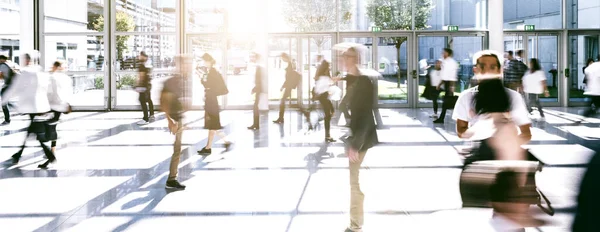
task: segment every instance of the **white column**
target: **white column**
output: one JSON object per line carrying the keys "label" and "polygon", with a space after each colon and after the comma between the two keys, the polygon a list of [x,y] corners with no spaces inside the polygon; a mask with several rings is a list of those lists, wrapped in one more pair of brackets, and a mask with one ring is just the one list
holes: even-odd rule
{"label": "white column", "polygon": [[[32,51],[34,48],[34,14],[34,5],[33,1],[29,0],[20,1],[20,44],[20,53]],[[22,55],[18,54],[16,55]]]}
{"label": "white column", "polygon": [[504,49],[503,26],[503,0],[488,0],[488,19],[489,41],[489,49],[497,51],[504,54]]}

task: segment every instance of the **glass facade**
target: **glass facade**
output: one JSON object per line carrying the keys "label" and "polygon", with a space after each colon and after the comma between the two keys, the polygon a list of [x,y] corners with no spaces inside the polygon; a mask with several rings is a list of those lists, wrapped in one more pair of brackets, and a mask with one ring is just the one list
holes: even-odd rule
{"label": "glass facade", "polygon": [[[217,58],[217,66],[223,75],[230,89],[230,94],[220,98],[224,107],[251,107],[253,98],[249,93],[253,84],[253,67],[248,58],[249,52],[257,52],[263,55],[262,63],[268,74],[268,94],[272,104],[277,104],[284,75],[284,68],[291,65],[304,77],[299,88],[292,92],[292,104],[308,104],[318,54],[335,64],[333,72],[337,71],[336,57],[331,47],[338,42],[352,42],[363,44],[367,49],[361,57],[361,67],[377,70],[383,77],[379,84],[379,103],[406,106],[415,106],[428,101],[420,97],[427,72],[419,66],[432,66],[444,47],[451,47],[460,66],[458,93],[469,87],[472,72],[470,61],[476,51],[485,48],[488,19],[487,0],[454,1],[449,0],[201,0],[172,1],[168,0],[55,0],[38,2],[40,32],[34,46],[42,52],[41,65],[47,70],[55,60],[63,60],[67,73],[74,79],[76,107],[127,109],[138,107],[137,94],[131,89],[137,80],[138,56],[142,51],[147,52],[152,68],[153,99],[157,105],[158,92],[163,82],[174,70],[173,56],[186,51],[197,57],[206,52]],[[581,31],[600,28],[600,2],[596,0],[504,0],[504,6],[505,51],[525,50],[524,59],[539,58],[546,75],[552,96],[544,99],[545,103],[559,103],[563,92],[568,94],[561,103],[586,101],[582,94],[582,69],[589,58],[598,59],[598,33]],[[18,63],[21,43],[21,0],[0,0],[0,17],[8,21],[0,32],[0,52]],[[193,80],[194,106],[203,106],[202,85]],[[284,51],[293,57],[290,64],[282,62],[278,57]],[[534,25],[535,31],[525,31],[526,25]],[[568,82],[560,82],[568,74]],[[29,16],[36,11],[28,9]]]}

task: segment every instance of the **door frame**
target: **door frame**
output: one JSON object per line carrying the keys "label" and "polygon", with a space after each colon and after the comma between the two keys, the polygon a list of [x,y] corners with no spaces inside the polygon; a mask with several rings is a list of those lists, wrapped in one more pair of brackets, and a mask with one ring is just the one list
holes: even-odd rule
{"label": "door frame", "polygon": [[[557,40],[557,45],[556,49],[557,55],[557,69],[558,73],[557,80],[557,101],[549,102],[541,102],[543,106],[550,107],[557,107],[565,105],[565,99],[568,98],[568,93],[565,97],[565,91],[563,91],[566,87],[566,83],[563,78],[564,74],[563,60],[562,53],[563,46],[562,39],[562,32],[554,30],[536,31],[529,31],[509,30],[504,32],[503,36],[523,36],[523,42],[524,60],[529,60],[528,53],[529,55],[529,38],[536,38],[536,39],[540,36],[555,36]],[[535,49],[536,54],[534,56],[539,58],[539,49]]]}
{"label": "door frame", "polygon": [[[414,70],[419,70],[418,64],[419,60],[419,37],[447,37],[448,44],[447,44],[450,48],[454,50],[453,37],[473,37],[475,38],[480,37],[482,46],[480,50],[487,49],[489,41],[488,38],[488,32],[484,31],[463,31],[453,32],[431,31],[424,31],[422,32],[415,32],[415,38],[413,46],[416,47],[414,57],[415,62],[413,63]],[[414,77],[416,84],[414,87],[416,92],[415,100],[413,104],[417,106],[416,108],[428,108],[432,107],[433,103],[423,103],[419,102],[420,98],[418,91],[419,86],[419,82],[418,75],[415,75]]]}
{"label": "door frame", "polygon": [[[414,40],[414,33],[406,31],[390,32],[386,31],[386,32],[375,33],[371,32],[342,32],[338,33],[338,42],[342,41],[346,38],[371,38],[372,42],[372,47],[371,58],[372,66],[378,65],[380,61],[378,54],[379,43],[377,39],[384,37],[407,37],[406,45],[406,49],[407,68],[406,72],[407,80],[407,103],[383,103],[378,100],[378,107],[383,108],[407,108],[414,107],[413,101],[417,94],[414,94],[415,89],[414,87],[415,83],[414,76],[412,79],[411,77],[414,65],[414,50],[412,45]],[[339,71],[338,67],[336,65],[336,71]],[[370,67],[374,69],[376,67]]]}
{"label": "door frame", "polygon": [[[600,37],[600,31],[596,30],[582,29],[572,29],[565,35],[566,41],[564,43],[566,47],[567,52],[566,63],[565,61],[566,66],[562,70],[570,69],[571,62],[572,62],[570,54],[573,54],[572,48],[570,45],[570,37],[573,36],[586,36],[584,35],[598,36]],[[581,107],[590,105],[588,100],[581,101],[571,101],[569,96],[570,90],[569,84],[571,80],[572,76],[567,77],[563,78],[565,83],[565,87],[564,91],[565,97],[565,106],[572,107]],[[568,71],[572,74],[572,69]],[[600,43],[600,38],[598,42]],[[600,44],[598,45],[600,48]]]}

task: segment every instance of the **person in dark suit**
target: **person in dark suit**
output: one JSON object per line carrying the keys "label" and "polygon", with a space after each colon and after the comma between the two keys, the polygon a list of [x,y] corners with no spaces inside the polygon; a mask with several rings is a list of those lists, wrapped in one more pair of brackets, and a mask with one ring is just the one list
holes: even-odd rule
{"label": "person in dark suit", "polygon": [[351,190],[350,217],[350,224],[346,231],[356,232],[361,231],[364,220],[364,212],[363,208],[364,196],[360,188],[359,179],[359,174],[360,168],[368,149],[374,146],[378,143],[375,120],[373,112],[374,108],[374,85],[371,78],[361,74],[358,68],[358,51],[354,48],[350,48],[343,53],[342,57],[348,76],[355,79],[355,83],[350,96],[350,111],[351,118],[350,125],[351,135],[345,139],[346,147],[346,152],[349,159],[350,183]]}
{"label": "person in dark suit", "polygon": [[597,184],[600,183],[600,160],[599,151],[597,148],[595,154],[589,163],[586,172],[583,177],[580,187],[578,198],[578,204],[574,221],[572,227],[572,232],[585,232],[600,231],[600,215],[597,211],[600,206],[600,199],[597,197],[600,196],[600,186]]}
{"label": "person in dark suit", "polygon": [[315,79],[315,87],[313,91],[314,97],[320,103],[323,108],[324,115],[325,137],[325,141],[329,143],[332,142],[337,142],[331,137],[330,132],[331,121],[334,111],[333,105],[329,98],[330,94],[329,92],[329,88],[332,82],[330,71],[330,63],[322,58],[322,54],[317,57],[318,60],[322,60],[316,71],[314,79]]}
{"label": "person in dark suit", "polygon": [[288,65],[286,69],[286,73],[285,77],[286,79],[280,90],[284,92],[283,93],[280,103],[279,115],[278,119],[272,122],[279,124],[283,124],[284,120],[285,106],[286,102],[291,95],[291,91],[297,87],[298,81],[296,78],[297,74],[295,70],[294,65],[290,57],[287,53],[281,53],[281,61],[288,63]]}
{"label": "person in dark suit", "polygon": [[260,58],[260,54],[256,53],[252,53],[250,57],[251,62],[256,64],[255,81],[255,87],[252,89],[252,93],[255,94],[255,99],[253,109],[253,125],[247,128],[251,130],[256,130],[260,128],[260,122],[259,107],[260,95],[266,91],[263,88],[263,67],[258,64]]}
{"label": "person in dark suit", "polygon": [[225,146],[227,151],[231,147],[232,143],[226,139],[226,135],[222,130],[223,128],[220,121],[220,108],[218,104],[218,96],[227,94],[228,90],[221,74],[214,67],[216,62],[213,57],[208,54],[204,54],[202,58],[207,66],[208,72],[204,76],[201,81],[205,88],[205,124],[204,128],[209,130],[207,141],[207,145],[201,150],[197,152],[202,155],[209,155],[213,151],[211,149],[214,137],[216,133],[225,141]]}

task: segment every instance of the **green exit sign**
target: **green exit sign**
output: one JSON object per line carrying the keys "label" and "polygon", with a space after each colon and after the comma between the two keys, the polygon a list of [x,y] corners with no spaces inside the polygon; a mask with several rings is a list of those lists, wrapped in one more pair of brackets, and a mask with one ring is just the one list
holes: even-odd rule
{"label": "green exit sign", "polygon": [[535,25],[524,25],[524,30],[527,31],[534,31],[535,29]]}
{"label": "green exit sign", "polygon": [[372,28],[371,26],[371,31],[374,32],[381,32],[382,31],[382,27],[377,26],[373,26]]}
{"label": "green exit sign", "polygon": [[452,31],[457,31],[459,30],[459,26],[455,25],[449,25],[447,29],[449,31],[454,32]]}

